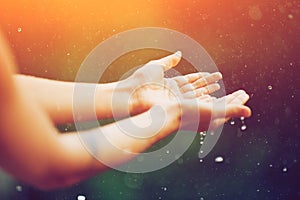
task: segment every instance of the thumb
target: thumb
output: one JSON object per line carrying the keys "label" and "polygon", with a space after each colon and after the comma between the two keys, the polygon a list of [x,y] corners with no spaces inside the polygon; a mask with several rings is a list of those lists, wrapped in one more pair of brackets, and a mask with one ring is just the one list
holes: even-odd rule
{"label": "thumb", "polygon": [[252,116],[251,115],[251,111],[249,107],[242,105],[230,104],[232,105],[226,105],[225,110],[224,108],[222,109],[219,108],[219,109],[215,111],[215,117],[219,118],[223,117],[228,118],[248,117]]}
{"label": "thumb", "polygon": [[182,54],[180,51],[178,51],[175,53],[170,55],[157,60],[150,61],[149,64],[158,65],[162,67],[164,72],[165,71],[166,71],[174,67],[180,62]]}

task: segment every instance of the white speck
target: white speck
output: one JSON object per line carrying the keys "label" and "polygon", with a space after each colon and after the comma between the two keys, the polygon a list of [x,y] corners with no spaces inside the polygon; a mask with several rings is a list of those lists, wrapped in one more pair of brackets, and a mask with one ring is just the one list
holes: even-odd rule
{"label": "white speck", "polygon": [[86,200],[86,197],[83,195],[78,195],[77,198],[77,200]]}
{"label": "white speck", "polygon": [[204,200],[204,198],[202,197],[200,197],[200,200]]}
{"label": "white speck", "polygon": [[70,56],[70,53],[67,53],[67,56]]}
{"label": "white speck", "polygon": [[268,87],[268,90],[272,90],[273,88],[270,84]]}
{"label": "white speck", "polygon": [[200,154],[203,154],[204,153],[203,150],[200,150]]}
{"label": "white speck", "polygon": [[245,120],[245,117],[241,117],[240,119],[241,121]]}
{"label": "white speck", "polygon": [[274,166],[271,164],[268,166],[271,168]]}
{"label": "white speck", "polygon": [[202,141],[200,141],[200,143],[202,146],[204,142]]}
{"label": "white speck", "polygon": [[293,19],[294,18],[292,14],[289,14],[288,17],[289,19]]}
{"label": "white speck", "polygon": [[255,190],[258,192],[260,192],[260,189]]}
{"label": "white speck", "polygon": [[169,154],[171,152],[168,150],[166,150],[166,154]]}
{"label": "white speck", "polygon": [[248,128],[247,127],[246,125],[242,125],[241,128],[242,131],[244,131]]}
{"label": "white speck", "polygon": [[162,190],[167,191],[167,187],[162,187]]}
{"label": "white speck", "polygon": [[285,173],[289,170],[287,169],[289,168],[285,167],[281,170]]}
{"label": "white speck", "polygon": [[203,161],[203,159],[198,160],[200,161],[201,164]]}
{"label": "white speck", "polygon": [[221,156],[219,156],[215,158],[215,162],[218,163],[222,163],[224,160],[225,159]]}
{"label": "white speck", "polygon": [[231,125],[235,125],[235,121],[232,120],[230,123]]}
{"label": "white speck", "polygon": [[16,189],[18,192],[22,192],[22,186],[18,185],[17,187],[16,185]]}
{"label": "white speck", "polygon": [[17,32],[20,32],[18,33],[22,32],[22,28],[20,27],[18,27],[17,30]]}
{"label": "white speck", "polygon": [[257,165],[259,166],[260,164],[258,161]]}

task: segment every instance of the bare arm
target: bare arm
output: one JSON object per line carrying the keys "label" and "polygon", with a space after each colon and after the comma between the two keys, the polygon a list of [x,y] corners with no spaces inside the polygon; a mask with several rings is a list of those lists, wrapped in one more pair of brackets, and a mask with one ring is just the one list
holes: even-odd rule
{"label": "bare arm", "polygon": [[[175,81],[174,90],[181,90],[181,93],[187,97],[191,96],[191,88],[199,90],[199,94],[205,93],[209,94],[219,89],[219,85],[215,83],[223,77],[218,73],[208,74],[210,73],[199,73],[176,77],[171,79],[164,79],[164,71],[165,71],[177,65],[181,58],[181,54],[173,54],[158,60],[149,62],[145,66],[138,70],[130,77],[125,80],[113,83],[102,84],[80,83],[58,81],[22,75],[15,75],[15,79],[17,83],[27,89],[27,91],[33,94],[34,98],[41,107],[55,123],[62,123],[73,122],[74,96],[74,89],[80,87],[88,87],[93,89],[94,101],[92,104],[89,97],[82,96],[80,100],[75,102],[77,111],[81,113],[81,121],[93,119],[94,111],[98,119],[117,117],[123,117],[131,115],[138,114],[147,110],[155,103],[148,98],[143,98],[142,95],[132,95],[140,86],[151,83],[154,83],[162,85],[171,81]],[[89,109],[94,102],[94,109]]]}

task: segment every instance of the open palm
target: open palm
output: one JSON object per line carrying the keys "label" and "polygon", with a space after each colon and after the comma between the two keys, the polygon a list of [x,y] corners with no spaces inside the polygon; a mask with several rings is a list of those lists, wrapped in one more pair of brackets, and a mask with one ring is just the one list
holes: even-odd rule
{"label": "open palm", "polygon": [[144,111],[157,104],[161,104],[165,101],[184,98],[189,99],[197,98],[203,95],[208,95],[216,91],[220,88],[219,84],[217,83],[223,76],[219,73],[210,73],[204,72],[200,73],[196,73],[169,78],[164,78],[164,72],[170,69],[178,64],[181,58],[181,52],[176,53],[158,60],[154,60],[149,62],[139,69],[130,77],[126,81],[130,82],[131,85],[134,86],[132,94],[131,101],[135,103],[133,104],[134,111],[130,114],[135,114],[140,113]]}

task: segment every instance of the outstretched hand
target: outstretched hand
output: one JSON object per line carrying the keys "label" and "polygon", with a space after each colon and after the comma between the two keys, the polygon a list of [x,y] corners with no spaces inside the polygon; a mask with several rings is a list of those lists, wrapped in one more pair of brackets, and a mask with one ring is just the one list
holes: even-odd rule
{"label": "outstretched hand", "polygon": [[[149,109],[154,105],[159,104],[163,101],[168,101],[175,97],[180,98],[190,99],[197,98],[203,95],[208,95],[220,89],[220,85],[216,82],[223,78],[220,72],[210,73],[206,72],[196,73],[169,78],[164,78],[164,73],[168,70],[176,66],[180,62],[181,58],[181,52],[176,52],[176,53],[163,58],[158,60],[153,60],[146,64],[135,72],[127,79],[125,81],[132,86],[131,102],[130,111],[131,114],[137,114]],[[170,93],[174,93],[173,95]]]}
{"label": "outstretched hand", "polygon": [[186,130],[199,131],[204,131],[208,129],[214,129],[220,126],[232,117],[248,117],[252,114],[250,108],[244,105],[249,100],[249,96],[245,91],[240,90],[221,98],[212,97],[210,94],[220,89],[220,85],[217,83],[222,77],[221,73],[208,73],[206,72],[196,73],[170,78],[164,78],[164,72],[170,69],[178,64],[181,58],[181,52],[176,53],[158,60],[151,61],[135,72],[132,76],[127,79],[131,84],[136,86],[133,91],[131,97],[131,114],[137,114],[149,109],[150,108],[155,105],[159,105],[163,107],[167,107],[175,104],[178,109],[180,119],[181,127]]}

